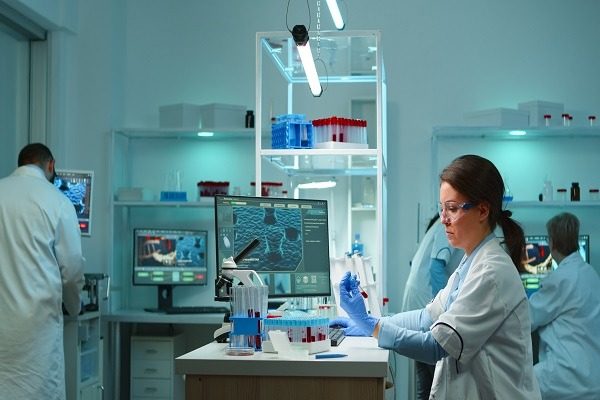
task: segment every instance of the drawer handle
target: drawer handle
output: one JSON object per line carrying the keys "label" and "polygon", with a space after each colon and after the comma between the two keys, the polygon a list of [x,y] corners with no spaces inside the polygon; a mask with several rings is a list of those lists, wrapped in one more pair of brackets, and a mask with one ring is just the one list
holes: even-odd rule
{"label": "drawer handle", "polygon": [[156,373],[157,371],[157,369],[155,368],[146,368],[145,371],[145,373]]}
{"label": "drawer handle", "polygon": [[155,387],[146,387],[144,391],[147,393],[155,393],[159,390]]}
{"label": "drawer handle", "polygon": [[146,352],[148,354],[156,354],[159,352],[155,349],[147,349]]}

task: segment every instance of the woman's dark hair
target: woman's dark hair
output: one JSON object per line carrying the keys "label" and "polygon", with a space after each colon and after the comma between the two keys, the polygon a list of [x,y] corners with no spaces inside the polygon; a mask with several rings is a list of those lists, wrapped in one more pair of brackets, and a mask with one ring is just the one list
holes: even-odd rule
{"label": "woman's dark hair", "polygon": [[503,210],[504,183],[498,170],[492,162],[482,157],[475,155],[463,155],[452,161],[440,174],[440,180],[449,184],[456,190],[468,198],[472,204],[488,203],[489,207],[488,223],[492,232],[498,224],[502,229],[507,250],[514,264],[519,272],[524,272],[523,264],[525,245],[524,233],[520,225],[511,218],[512,214],[509,210]]}

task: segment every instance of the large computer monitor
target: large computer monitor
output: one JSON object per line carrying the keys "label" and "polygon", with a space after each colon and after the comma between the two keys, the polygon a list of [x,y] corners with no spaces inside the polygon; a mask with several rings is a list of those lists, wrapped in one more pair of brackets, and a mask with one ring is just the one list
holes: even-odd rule
{"label": "large computer monitor", "polygon": [[161,311],[172,307],[172,287],[180,285],[207,285],[207,231],[183,229],[136,228],[134,232],[133,245],[133,284],[157,286],[158,290],[158,309],[150,311]]}
{"label": "large computer monitor", "polygon": [[66,195],[75,207],[82,236],[83,235],[89,236],[91,232],[92,201],[93,171],[63,170],[56,170],[56,176],[53,184]]}
{"label": "large computer monitor", "polygon": [[231,196],[221,195],[215,197],[215,207],[217,274],[215,285],[215,300],[228,300],[228,293],[218,283],[223,259],[236,256],[254,240],[258,238],[259,244],[238,262],[238,268],[255,270],[269,288],[269,298],[277,298],[318,296],[329,296],[331,293],[327,201],[317,200]]}

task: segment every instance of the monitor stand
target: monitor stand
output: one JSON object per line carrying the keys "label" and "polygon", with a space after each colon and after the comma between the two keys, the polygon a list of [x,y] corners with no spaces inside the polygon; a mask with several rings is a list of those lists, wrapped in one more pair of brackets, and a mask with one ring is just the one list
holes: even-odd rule
{"label": "monitor stand", "polygon": [[157,300],[158,308],[145,308],[144,310],[148,312],[153,312],[162,313],[166,312],[166,309],[173,307],[173,286],[169,285],[159,285],[157,288]]}

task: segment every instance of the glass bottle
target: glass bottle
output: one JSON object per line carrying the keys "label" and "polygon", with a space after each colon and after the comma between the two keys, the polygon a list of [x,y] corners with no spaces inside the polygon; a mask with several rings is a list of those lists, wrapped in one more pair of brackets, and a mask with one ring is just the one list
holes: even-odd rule
{"label": "glass bottle", "polygon": [[354,241],[352,245],[352,254],[364,255],[363,254],[364,250],[364,246],[360,239],[360,234],[356,233],[354,237]]}
{"label": "glass bottle", "polygon": [[571,201],[580,201],[580,190],[579,183],[577,182],[572,182],[572,185],[570,191],[570,195]]}

